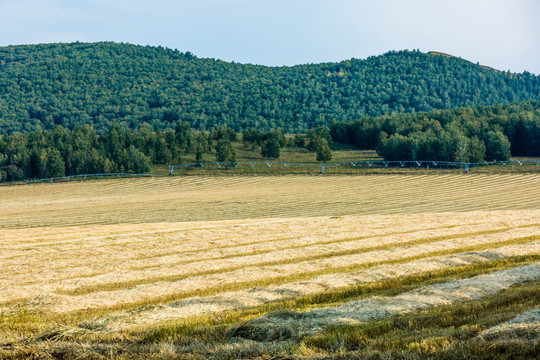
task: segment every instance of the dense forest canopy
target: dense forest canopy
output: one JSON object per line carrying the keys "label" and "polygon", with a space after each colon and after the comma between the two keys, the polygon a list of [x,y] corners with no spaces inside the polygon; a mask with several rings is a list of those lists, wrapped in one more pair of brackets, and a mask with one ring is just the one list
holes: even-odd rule
{"label": "dense forest canopy", "polygon": [[185,121],[194,129],[207,130],[224,125],[237,131],[247,128],[262,130],[280,128],[289,133],[302,132],[318,126],[330,126],[334,121],[345,122],[362,118],[471,106],[503,104],[538,98],[540,91],[540,77],[528,73],[518,74],[497,71],[457,58],[413,51],[392,52],[363,60],[353,59],[337,63],[312,64],[289,67],[271,67],[230,63],[213,59],[200,59],[192,54],[164,48],[111,43],[74,43],[1,47],[0,52],[0,134],[54,129],[58,124],[69,130],[79,126],[90,125],[99,133],[106,131],[115,123],[133,129],[145,123],[156,129],[173,129],[178,121]]}
{"label": "dense forest canopy", "polygon": [[536,157],[540,156],[540,100],[534,100],[513,104],[508,104],[486,107],[465,108],[435,111],[424,113],[393,115],[374,118],[366,117],[350,122],[335,122],[331,127],[330,132],[333,141],[349,144],[361,149],[376,149],[385,160],[437,160],[467,162],[478,162],[498,160],[507,160],[511,156]]}
{"label": "dense forest canopy", "polygon": [[466,163],[508,159],[512,156],[540,156],[540,100],[507,105],[432,111],[424,113],[384,116],[375,118],[367,117],[348,122],[334,122],[330,127],[320,126],[309,130],[305,135],[297,134],[293,137],[286,137],[282,129],[263,131],[252,128],[244,129],[241,137],[232,129],[224,126],[207,131],[195,131],[184,121],[176,121],[174,129],[158,130],[145,123],[134,130],[116,124],[99,134],[89,125],[78,126],[71,130],[58,125],[52,130],[38,130],[25,133],[15,132],[9,135],[0,135],[0,182],[83,174],[119,172],[148,172],[152,164],[179,164],[187,154],[195,155],[195,162],[202,163],[204,154],[211,154],[218,162],[236,162],[236,153],[233,144],[241,139],[244,149],[259,150],[262,157],[269,159],[279,159],[281,147],[302,148],[315,152],[317,161],[326,162],[332,159],[331,145],[337,143],[349,144],[360,149],[376,149],[385,160],[441,160]]}
{"label": "dense forest canopy", "polygon": [[141,173],[148,172],[152,164],[178,163],[182,161],[182,156],[187,153],[205,153],[210,152],[213,140],[223,137],[223,131],[215,130],[211,133],[194,133],[186,122],[177,122],[174,130],[156,131],[146,124],[135,131],[125,127],[114,125],[100,135],[93,128],[87,125],[77,127],[72,130],[57,125],[53,130],[37,130],[23,134],[18,132],[8,135],[0,136],[0,181],[17,181],[33,178],[61,177],[70,175],[126,172]]}

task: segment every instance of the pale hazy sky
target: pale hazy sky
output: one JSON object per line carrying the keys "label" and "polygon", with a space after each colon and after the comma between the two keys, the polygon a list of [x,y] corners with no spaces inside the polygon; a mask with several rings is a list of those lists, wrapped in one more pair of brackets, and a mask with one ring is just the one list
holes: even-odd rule
{"label": "pale hazy sky", "polygon": [[190,51],[200,57],[210,57],[230,61],[269,65],[288,65],[334,61],[378,55],[390,50],[413,49],[441,51],[502,70],[525,71],[540,74],[540,0],[102,0],[0,0],[0,46],[8,45],[79,41],[84,42],[111,41],[147,45],[160,45],[185,52]]}

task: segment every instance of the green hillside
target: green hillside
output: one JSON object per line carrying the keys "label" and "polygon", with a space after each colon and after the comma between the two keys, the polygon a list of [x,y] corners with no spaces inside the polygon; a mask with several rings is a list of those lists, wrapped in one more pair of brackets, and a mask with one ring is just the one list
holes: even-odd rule
{"label": "green hillside", "polygon": [[100,132],[115,122],[134,128],[145,121],[156,128],[170,128],[179,120],[186,121],[195,129],[208,129],[225,124],[238,131],[250,126],[262,130],[279,127],[288,132],[297,132],[321,125],[329,125],[334,121],[350,121],[366,116],[375,116],[471,106],[500,104],[538,98],[540,91],[540,77],[528,73],[516,74],[492,70],[461,59],[412,51],[391,52],[364,60],[353,59],[337,63],[312,64],[289,67],[271,67],[233,63],[212,59],[200,59],[191,54],[163,48],[111,43],[72,43],[1,47],[0,52],[0,133],[52,129],[58,124],[68,128],[88,124]]}

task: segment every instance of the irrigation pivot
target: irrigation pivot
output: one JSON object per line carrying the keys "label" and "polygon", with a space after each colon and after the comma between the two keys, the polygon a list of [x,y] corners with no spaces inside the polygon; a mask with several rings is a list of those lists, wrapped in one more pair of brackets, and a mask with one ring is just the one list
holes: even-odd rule
{"label": "irrigation pivot", "polygon": [[471,168],[475,168],[497,166],[521,166],[529,165],[540,166],[540,160],[514,160],[483,162],[473,163],[441,161],[396,161],[370,160],[368,161],[356,161],[325,163],[311,163],[289,162],[272,162],[268,161],[258,162],[215,162],[191,163],[172,165],[168,165],[170,175],[173,175],[175,169],[206,168],[210,165],[219,168],[228,168],[232,167],[236,168],[246,166],[253,168],[260,166],[270,168],[276,165],[284,167],[320,167],[320,173],[325,175],[327,168],[333,167],[358,168],[426,168],[428,171],[431,165],[432,168],[447,169],[463,169],[466,174]]}

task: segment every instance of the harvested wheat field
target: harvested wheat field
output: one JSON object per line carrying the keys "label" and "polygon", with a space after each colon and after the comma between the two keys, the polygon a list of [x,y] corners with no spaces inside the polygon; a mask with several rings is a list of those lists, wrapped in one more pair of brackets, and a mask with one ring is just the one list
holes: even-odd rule
{"label": "harvested wheat field", "polygon": [[231,177],[171,177],[110,180],[0,187],[0,358],[275,358],[369,357],[452,358],[528,357],[539,350],[537,309],[540,302],[540,176],[532,174],[505,175],[422,175]]}

